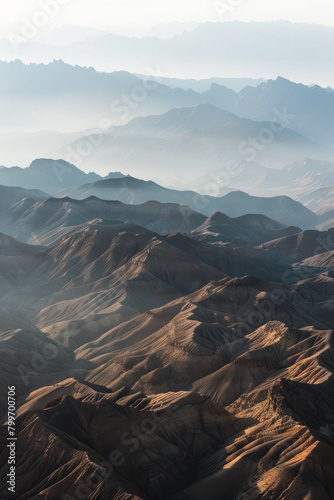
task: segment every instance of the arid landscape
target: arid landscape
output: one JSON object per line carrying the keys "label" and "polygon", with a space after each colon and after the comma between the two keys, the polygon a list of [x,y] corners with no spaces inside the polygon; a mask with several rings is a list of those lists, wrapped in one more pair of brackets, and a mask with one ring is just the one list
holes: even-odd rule
{"label": "arid landscape", "polygon": [[[174,0],[165,8],[166,24],[151,1],[131,5],[126,16],[110,2],[96,0],[96,9],[83,0],[80,7],[55,0],[59,19],[43,7],[27,12],[22,26],[17,20],[24,7],[6,13],[16,21],[4,37],[0,18],[0,440],[0,500],[51,500],[334,500],[334,78],[329,50],[334,38],[334,19],[313,24],[313,10],[305,2],[304,19],[297,23],[284,0],[275,16],[267,1],[266,14],[251,17],[239,2],[227,2],[231,19],[221,18],[221,6],[211,6],[211,18],[193,1],[194,16]],[[49,16],[46,28],[37,27],[42,12]]]}

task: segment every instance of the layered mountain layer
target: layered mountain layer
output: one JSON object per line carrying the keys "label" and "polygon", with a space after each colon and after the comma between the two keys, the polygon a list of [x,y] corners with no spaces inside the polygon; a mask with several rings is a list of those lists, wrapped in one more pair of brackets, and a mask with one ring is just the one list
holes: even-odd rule
{"label": "layered mountain layer", "polygon": [[[8,385],[17,386],[17,494],[19,498],[64,498],[167,499],[176,500],[225,498],[281,499],[332,498],[334,445],[333,369],[334,283],[333,259],[328,244],[330,234],[285,227],[259,214],[233,219],[219,213],[208,219],[191,211],[187,225],[181,232],[169,232],[168,220],[178,221],[177,206],[163,205],[131,206],[138,220],[126,221],[119,216],[129,206],[93,199],[86,201],[91,208],[102,202],[109,219],[94,219],[81,209],[80,201],[50,199],[41,201],[24,197],[13,210],[22,210],[22,227],[25,222],[27,234],[33,227],[40,246],[30,246],[2,233],[0,240],[0,278],[1,370],[0,383],[1,401],[6,401]],[[151,228],[147,220],[153,208],[164,212],[167,222]],[[7,449],[0,454],[1,484],[5,484],[7,469]],[[64,226],[64,232],[57,223],[60,209]],[[238,247],[241,231],[249,235]],[[6,420],[4,403],[1,408],[3,424]],[[7,430],[4,425],[0,430],[5,440]]]}

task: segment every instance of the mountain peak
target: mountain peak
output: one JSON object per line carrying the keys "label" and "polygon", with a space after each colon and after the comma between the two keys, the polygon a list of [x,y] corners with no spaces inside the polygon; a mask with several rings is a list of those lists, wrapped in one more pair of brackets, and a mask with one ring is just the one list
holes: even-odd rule
{"label": "mountain peak", "polygon": [[79,171],[79,170],[76,166],[61,159],[57,160],[42,158],[38,159],[36,159],[32,161],[32,162],[28,168],[32,170],[43,170],[52,168],[55,169],[66,169],[67,172],[68,170],[75,171]]}
{"label": "mountain peak", "polygon": [[221,213],[223,212],[218,211],[207,219],[207,222],[211,224],[224,224],[227,222],[231,221],[230,217],[229,217],[225,214]]}

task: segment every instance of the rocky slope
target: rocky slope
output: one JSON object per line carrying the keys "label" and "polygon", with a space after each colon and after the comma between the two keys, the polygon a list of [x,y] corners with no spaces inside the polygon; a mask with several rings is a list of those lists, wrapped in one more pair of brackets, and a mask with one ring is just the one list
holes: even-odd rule
{"label": "rocky slope", "polygon": [[[17,386],[17,498],[66,498],[163,499],[180,500],[225,497],[229,499],[281,499],[333,498],[334,394],[333,374],[334,278],[329,250],[312,256],[313,247],[303,233],[287,237],[290,260],[275,239],[255,249],[251,245],[239,247],[229,241],[211,242],[174,232],[162,236],[133,222],[115,222],[98,219],[75,226],[54,243],[39,247],[23,244],[3,234],[0,239],[0,280],[5,286],[1,287],[0,304],[1,371],[0,380],[1,401],[5,402],[8,385]],[[280,225],[266,218],[247,218],[236,221],[266,235],[282,230]],[[49,209],[57,218],[56,201],[33,202],[32,212],[49,220]],[[7,448],[0,453],[0,476],[2,486],[7,472]],[[233,223],[220,213],[210,223]],[[317,233],[314,237],[326,241],[327,233]],[[1,439],[6,440],[6,426],[1,427]],[[5,404],[0,409],[5,423]],[[136,217],[143,217],[140,207]]]}

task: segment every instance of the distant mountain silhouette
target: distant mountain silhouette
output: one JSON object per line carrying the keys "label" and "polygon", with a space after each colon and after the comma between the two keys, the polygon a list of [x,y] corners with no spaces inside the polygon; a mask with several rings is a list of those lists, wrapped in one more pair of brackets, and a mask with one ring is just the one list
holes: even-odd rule
{"label": "distant mountain silhouette", "polygon": [[24,187],[28,189],[38,189],[46,192],[50,194],[54,194],[62,188],[68,188],[77,186],[88,181],[95,181],[102,178],[94,173],[86,174],[75,166],[63,160],[37,159],[33,161],[29,167],[24,169],[19,167],[4,168],[0,169],[0,184],[10,186]]}
{"label": "distant mountain silhouette", "polygon": [[[240,161],[255,162],[274,168],[279,168],[305,157],[333,160],[334,154],[331,148],[323,147],[286,128],[282,128],[278,134],[271,132],[271,122],[257,122],[242,118],[209,104],[204,104],[194,107],[175,108],[161,115],[155,115],[134,119],[124,126],[118,127],[103,136],[99,146],[95,148],[91,147],[91,155],[79,155],[82,139],[76,140],[53,153],[59,157],[65,157],[70,151],[70,158],[77,159],[86,170],[111,168],[128,172],[136,177],[140,174],[152,178],[159,164],[159,176],[169,180],[176,176],[181,184],[186,178],[191,179],[204,173],[222,169],[230,161]],[[89,146],[94,140],[94,134],[85,138]]]}
{"label": "distant mountain silhouette", "polygon": [[[177,106],[193,106],[205,101],[201,94],[181,89],[172,89],[159,83],[159,78],[149,83],[125,71],[106,73],[98,72],[93,68],[73,66],[58,60],[46,64],[36,64],[24,65],[19,59],[11,62],[0,61],[0,90],[2,98],[3,113],[8,112],[6,122],[2,113],[0,125],[10,131],[21,130],[29,131],[44,130],[57,130],[63,132],[76,132],[87,129],[100,128],[103,121],[105,131],[112,126],[125,123],[133,117],[165,112]],[[104,125],[108,119],[108,126]]]}
{"label": "distant mountain silhouette", "polygon": [[[270,80],[266,83],[264,83],[255,88],[249,87],[242,90],[233,106],[233,112],[241,116],[255,120],[262,121],[271,120],[281,114],[286,121],[285,126],[318,143],[334,146],[334,126],[331,118],[334,112],[334,94],[316,85],[312,87],[295,83],[280,77],[275,80]],[[317,126],[313,126],[316,122]]]}
{"label": "distant mountain silhouette", "polygon": [[[247,86],[251,86],[255,87],[262,83],[266,83],[266,80],[262,78],[255,79],[249,78],[230,78],[216,77],[200,79],[186,79],[163,77],[159,77],[159,82],[171,88],[181,88],[187,90],[191,89],[197,92],[201,93],[205,92],[209,90],[212,84],[216,84],[220,86],[223,86],[234,91],[238,93]],[[138,77],[142,78],[145,76],[137,74]]]}
{"label": "distant mountain silhouette", "polygon": [[164,203],[175,203],[188,205],[193,209],[209,216],[221,211],[231,217],[238,217],[249,214],[264,214],[286,226],[292,225],[303,228],[312,227],[320,222],[315,214],[300,203],[286,196],[280,196],[268,198],[251,196],[243,192],[231,192],[223,196],[213,197],[215,196],[201,195],[192,191],[181,191],[164,188],[153,182],[140,180],[130,177],[116,179],[108,179],[85,185],[69,190],[59,191],[58,196],[68,196],[72,198],[84,200],[91,196],[107,200],[118,200],[126,203],[137,204],[144,203],[150,200],[158,200]]}
{"label": "distant mountain silhouette", "polygon": [[[150,117],[146,123],[143,118],[129,126],[127,134],[132,130],[137,135],[147,130],[154,135],[170,120],[171,132],[180,133],[186,128],[184,113],[180,108],[198,110],[189,112],[189,130],[206,130],[206,136],[190,138],[178,146],[178,155],[181,162],[183,153],[187,156],[187,149],[194,150],[195,158],[207,157],[207,151],[200,151],[210,134],[208,149],[218,148],[216,154],[211,155],[221,164],[217,133],[221,135],[224,141],[219,148],[226,150],[226,161],[247,158],[261,163],[267,167],[278,167],[305,157],[333,161],[333,150],[326,147],[332,144],[333,130],[329,117],[334,105],[334,93],[316,86],[311,87],[294,83],[282,78],[262,83],[256,87],[248,86],[238,93],[214,82],[209,89],[201,93],[176,87],[171,88],[156,79],[146,81],[124,71],[109,73],[96,72],[93,68],[71,66],[60,61],[54,61],[48,65],[34,64],[27,66],[18,60],[9,63],[0,62],[0,90],[2,97],[2,112],[0,122],[3,132],[0,141],[3,156],[0,163],[13,165],[26,164],[37,156],[70,158],[71,153],[86,169],[103,168],[104,172],[111,167],[118,170],[116,163],[122,161],[123,144],[110,143],[110,135],[118,135],[122,132],[115,126],[125,124],[135,117]],[[142,159],[136,150],[134,154],[144,163],[150,164],[150,154],[156,159],[157,152],[166,146],[164,156],[170,165],[176,163],[174,150],[177,146],[151,140],[138,146],[142,153]],[[130,154],[127,163],[131,165],[131,150],[138,147],[130,144]],[[72,144],[82,153],[73,155]],[[112,148],[116,156],[115,160],[108,148]],[[253,146],[246,145],[251,137],[253,141]],[[212,137],[215,133],[217,137],[212,145]],[[159,126],[159,115],[163,120]],[[202,117],[207,128],[201,123]],[[144,150],[149,149],[148,157]],[[218,109],[223,111],[219,117]],[[115,162],[108,166],[108,161]]]}
{"label": "distant mountain silhouette", "polygon": [[[20,46],[20,57],[26,62],[51,61],[55,59],[62,59],[69,63],[85,66],[97,66],[105,70],[128,70],[138,73],[147,72],[148,61],[158,61],[161,68],[167,68],[170,74],[201,78],[238,74],[256,78],[263,76],[274,78],[279,74],[297,81],[313,82],[328,81],[329,77],[328,68],[331,68],[331,58],[327,48],[333,46],[334,36],[334,28],[304,23],[291,23],[286,21],[266,22],[223,22],[203,23],[191,31],[187,31],[168,39],[154,38],[154,44],[149,36],[143,38],[120,36],[109,34],[78,42],[65,47],[46,46],[33,42]],[[13,52],[10,42],[4,41],[0,44],[0,59],[13,58]]]}
{"label": "distant mountain silhouette", "polygon": [[[178,232],[185,233],[200,241],[248,244],[255,245],[284,236],[300,232],[300,228],[314,227],[321,222],[318,216],[297,202],[287,197],[267,198],[255,198],[241,192],[232,193],[220,198],[198,196],[197,203],[201,203],[205,215],[190,207],[186,203],[190,205],[196,193],[169,190],[152,183],[127,177],[122,179],[110,179],[91,185],[98,190],[102,186],[104,190],[111,188],[112,195],[109,200],[104,200],[89,193],[90,185],[85,186],[87,198],[76,200],[69,197],[51,198],[39,191],[0,186],[1,199],[0,204],[0,230],[24,242],[39,244],[50,244],[76,228],[88,224],[100,225],[111,224],[121,227],[123,223],[130,223],[160,234]],[[132,189],[131,201],[126,197],[127,205],[118,200],[124,199],[124,192],[128,195]],[[154,201],[159,197],[164,203]]]}
{"label": "distant mountain silhouette", "polygon": [[287,226],[291,225],[298,226],[303,228],[308,227],[314,227],[318,220],[316,215],[301,204],[286,196],[268,197],[254,197],[242,192],[231,192],[220,199],[220,210],[232,217],[238,217],[249,214],[262,214]]}
{"label": "distant mountain silhouette", "polygon": [[[266,194],[266,196],[273,196],[285,194],[299,201],[312,210],[324,209],[326,198],[329,206],[331,204],[330,195],[330,187],[334,185],[334,163],[307,158],[304,158],[287,165],[280,169],[276,169],[268,168],[256,162],[240,161],[232,165],[231,171],[232,175],[228,176],[229,171],[229,167],[223,168],[211,173],[200,176],[189,183],[192,188],[201,192],[217,178],[218,183],[221,176],[223,181],[225,173],[225,188],[232,190],[240,190],[245,191],[252,195],[259,196]],[[321,193],[325,194],[324,200],[321,199]],[[319,194],[318,203],[315,201]],[[328,190],[328,200],[326,195]]]}
{"label": "distant mountain silhouette", "polygon": [[157,200],[163,203],[183,203],[192,207],[201,206],[205,207],[209,204],[209,200],[214,197],[204,197],[193,191],[185,191],[170,189],[161,186],[154,182],[142,180],[129,176],[126,177],[106,179],[89,184],[82,185],[72,189],[62,189],[57,193],[57,197],[68,196],[74,199],[84,199],[93,196],[107,200],[118,200],[124,203],[136,204],[143,203],[152,200]]}
{"label": "distant mountain silhouette", "polygon": [[[73,165],[63,160],[37,159],[32,162],[28,168],[13,167],[9,168],[4,167],[0,169],[0,185],[7,186],[14,186],[29,189],[36,189],[44,191],[50,195],[56,194],[59,190],[72,188],[88,182],[95,182],[103,178],[94,172],[87,174]],[[104,178],[111,178],[115,179],[125,177],[121,172],[112,172]]]}
{"label": "distant mountain silhouette", "polygon": [[235,244],[248,244],[254,246],[264,242],[293,234],[299,233],[300,229],[296,227],[287,227],[263,215],[246,215],[236,218],[231,218],[219,212],[206,219],[205,223],[191,232],[191,237],[200,241],[213,242],[231,242]]}
{"label": "distant mountain silhouette", "polygon": [[[24,169],[17,167],[0,169],[0,181],[3,185],[18,187],[19,196],[24,192],[23,185],[26,189],[41,190],[32,198],[37,199],[44,199],[50,195],[70,198],[76,200],[82,200],[93,197],[103,200],[117,200],[123,203],[137,205],[157,200],[161,203],[174,203],[178,205],[188,205],[191,209],[210,217],[217,212],[222,212],[231,217],[238,217],[249,214],[262,214],[286,226],[296,226],[304,229],[316,226],[333,217],[318,216],[298,202],[287,196],[261,197],[255,197],[241,191],[230,192],[221,190],[218,196],[202,195],[194,191],[182,191],[163,187],[154,182],[141,180],[130,176],[125,176],[119,172],[112,172],[104,179],[94,173],[86,174],[74,166],[62,160],[55,161],[51,160],[40,159],[33,161],[29,168]],[[93,218],[105,218],[105,216],[97,215]],[[13,188],[5,193],[15,193]]]}

